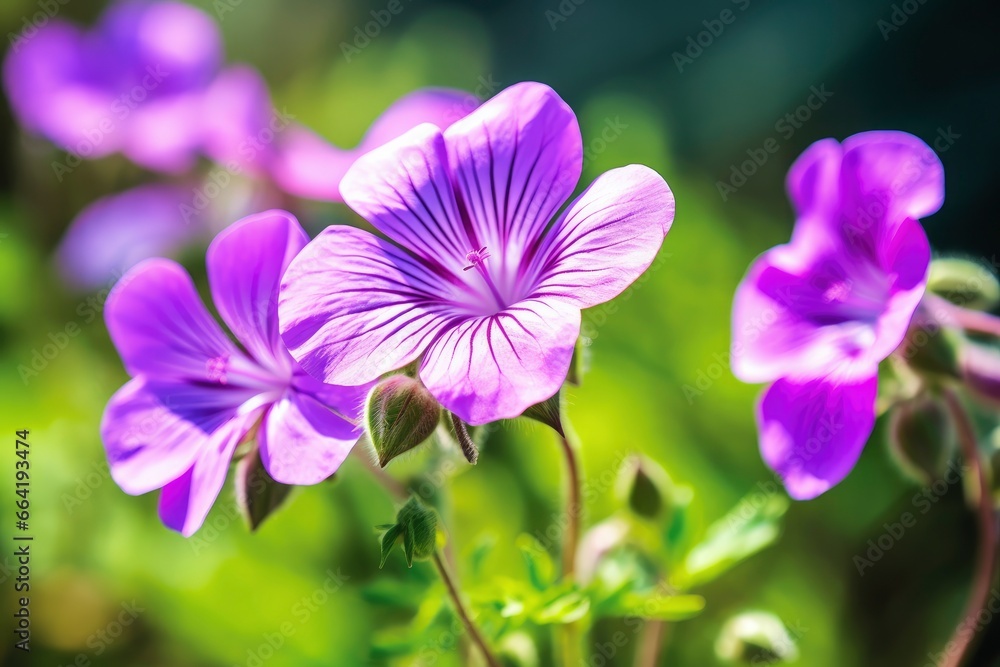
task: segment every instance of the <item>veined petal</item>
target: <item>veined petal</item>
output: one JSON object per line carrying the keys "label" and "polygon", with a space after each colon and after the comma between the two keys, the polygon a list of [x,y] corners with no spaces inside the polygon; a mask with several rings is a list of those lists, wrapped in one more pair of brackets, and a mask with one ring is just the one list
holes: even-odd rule
{"label": "veined petal", "polygon": [[416,359],[449,321],[453,307],[448,305],[451,286],[417,260],[393,245],[367,232],[346,226],[334,226],[328,228],[307,246],[291,263],[283,278],[279,300],[279,320],[282,338],[289,351],[308,373],[329,383],[343,385],[358,385],[375,380],[382,374],[402,367]]}
{"label": "veined petal", "polygon": [[844,479],[856,463],[873,429],[875,418],[874,404],[877,388],[877,378],[873,370],[867,378],[849,381],[827,378],[799,383],[783,379],[779,380],[766,390],[758,404],[757,415],[761,450],[765,462],[781,476],[790,495],[797,500],[811,499],[823,493]]}
{"label": "veined petal", "polygon": [[308,237],[294,216],[284,211],[272,210],[246,217],[230,226],[216,237],[207,251],[206,264],[214,302],[226,324],[258,362],[269,365],[284,364],[284,348],[278,332],[278,294],[282,276],[292,260],[308,243]]}
{"label": "veined petal", "polygon": [[632,165],[604,173],[574,201],[546,235],[544,244],[532,270],[538,283],[535,294],[568,302],[580,308],[590,307],[612,299],[624,290],[646,270],[653,261],[674,218],[674,198],[668,186],[657,173],[644,166]]}
{"label": "veined petal", "polygon": [[442,405],[468,423],[476,425],[518,416],[529,407],[548,399],[558,391],[566,376],[580,327],[580,312],[577,307],[552,299],[527,299],[493,315],[467,320],[444,331],[428,350],[419,372],[421,380]]}
{"label": "veined petal", "polygon": [[284,484],[306,485],[315,484],[329,477],[340,467],[363,432],[361,427],[348,421],[308,395],[289,391],[284,397],[272,406],[265,417],[258,438],[262,463],[272,478]]}
{"label": "veined petal", "polygon": [[101,423],[101,434],[106,450],[112,477],[125,492],[136,495],[160,488],[180,477],[189,469],[214,432],[237,414],[238,407],[252,395],[250,391],[221,387],[209,387],[185,383],[156,383],[141,377],[127,383],[109,401]]}
{"label": "veined petal", "polygon": [[213,360],[242,357],[204,307],[189,276],[183,268],[174,261],[163,259],[150,259],[139,264],[125,274],[111,292],[106,303],[105,318],[109,332],[130,375],[146,374],[159,379],[217,382],[212,365]]}
{"label": "veined petal", "polygon": [[258,411],[233,418],[212,433],[192,465],[182,476],[166,485],[161,492],[159,507],[160,518],[166,526],[188,537],[195,533],[202,525],[224,484],[229,465],[236,448],[260,416]]}
{"label": "veined petal", "polygon": [[526,82],[509,87],[445,131],[449,162],[464,220],[471,230],[469,235],[475,249],[485,246],[494,258],[496,269],[491,269],[501,290],[507,292],[516,280],[522,257],[573,192],[582,171],[582,138],[575,114],[551,88],[540,83]]}
{"label": "veined petal", "polygon": [[345,202],[354,210],[388,237],[406,248],[443,274],[462,275],[467,253],[477,248],[470,240],[459,216],[447,167],[447,156],[441,131],[433,125],[423,124],[358,159],[343,178],[340,189]]}

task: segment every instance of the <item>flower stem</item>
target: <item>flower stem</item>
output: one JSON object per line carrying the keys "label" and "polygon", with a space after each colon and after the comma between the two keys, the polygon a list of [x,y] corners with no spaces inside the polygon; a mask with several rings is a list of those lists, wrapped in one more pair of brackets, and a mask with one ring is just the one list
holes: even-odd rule
{"label": "flower stem", "polygon": [[946,299],[932,294],[925,294],[924,300],[932,314],[945,324],[953,324],[968,332],[995,336],[1000,338],[1000,318],[984,312],[963,308],[952,303]]}
{"label": "flower stem", "polygon": [[666,633],[666,625],[664,621],[651,619],[647,619],[642,630],[641,642],[635,658],[635,667],[656,667],[659,656],[662,648],[663,639]]}
{"label": "flower stem", "polygon": [[562,565],[564,578],[571,579],[575,576],[575,568],[576,554],[580,533],[580,523],[583,510],[581,502],[581,478],[579,460],[574,446],[564,432],[560,432],[560,442],[565,456],[567,471],[567,495],[565,511],[567,515],[567,526],[562,547]]}
{"label": "flower stem", "polygon": [[959,398],[951,388],[945,388],[944,397],[955,422],[963,457],[975,474],[978,485],[979,553],[970,596],[962,620],[956,628],[947,646],[951,647],[943,667],[958,667],[963,664],[969,652],[978,623],[977,619],[988,599],[998,553],[997,523],[990,490],[979,452],[974,428],[970,418]]}
{"label": "flower stem", "polygon": [[448,593],[464,627],[473,641],[481,652],[486,663],[490,667],[501,667],[500,662],[492,653],[485,639],[469,615],[461,599],[460,595],[444,562],[437,551],[433,556],[433,561],[440,577],[444,583]]}

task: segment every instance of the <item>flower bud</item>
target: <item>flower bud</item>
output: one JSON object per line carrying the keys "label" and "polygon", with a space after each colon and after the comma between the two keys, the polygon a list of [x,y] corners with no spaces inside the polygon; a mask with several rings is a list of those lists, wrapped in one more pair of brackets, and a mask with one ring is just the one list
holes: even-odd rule
{"label": "flower bud", "polygon": [[990,310],[1000,304],[1000,283],[990,269],[975,262],[957,258],[939,258],[931,263],[928,279],[927,290],[944,298],[959,306],[977,310]]}
{"label": "flower bud", "polygon": [[932,483],[943,475],[957,445],[957,435],[949,413],[945,406],[931,395],[925,393],[896,405],[889,414],[889,444],[893,458],[907,476],[924,485]]}
{"label": "flower bud", "polygon": [[720,660],[734,664],[757,665],[764,664],[771,665],[786,662],[792,662],[798,658],[798,650],[794,640],[781,620],[776,616],[766,612],[753,611],[740,614],[728,620],[724,626],[716,642],[715,651]]}
{"label": "flower bud", "polygon": [[961,360],[962,378],[966,387],[977,396],[996,403],[1000,403],[1000,351],[995,348],[969,342],[963,347]]}
{"label": "flower bud", "polygon": [[963,344],[964,338],[958,333],[944,327],[934,319],[926,317],[915,317],[904,339],[895,354],[902,357],[910,368],[923,375],[943,375],[953,377],[960,377],[959,351]]}
{"label": "flower bud", "polygon": [[634,514],[649,519],[660,518],[669,508],[673,484],[665,470],[655,462],[643,456],[633,455],[622,466],[616,489],[619,498]]}
{"label": "flower bud", "polygon": [[238,505],[251,530],[256,530],[266,518],[282,504],[293,487],[275,481],[267,472],[262,464],[258,447],[254,446],[237,464],[235,480],[235,492]]}
{"label": "flower bud", "polygon": [[402,375],[394,375],[378,383],[370,392],[365,411],[365,425],[367,434],[375,449],[380,467],[384,467],[394,458],[419,445],[434,433],[440,418],[440,406],[419,380]]}
{"label": "flower bud", "polygon": [[437,548],[437,516],[435,512],[421,503],[417,498],[411,497],[403,507],[397,512],[396,523],[378,527],[384,531],[381,541],[380,569],[384,564],[389,554],[396,544],[402,540],[404,554],[408,567],[412,567],[414,559],[425,560],[433,556]]}

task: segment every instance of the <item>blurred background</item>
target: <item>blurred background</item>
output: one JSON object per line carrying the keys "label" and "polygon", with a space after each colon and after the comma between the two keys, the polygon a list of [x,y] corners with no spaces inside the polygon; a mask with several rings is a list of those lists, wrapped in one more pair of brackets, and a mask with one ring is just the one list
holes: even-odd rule
{"label": "blurred background", "polygon": [[[933,145],[945,166],[947,191],[944,209],[924,222],[935,250],[996,264],[1000,233],[994,213],[999,89],[996,3],[934,0],[878,1],[727,0],[684,2],[557,0],[465,3],[411,0],[360,49],[356,32],[388,3],[330,0],[194,1],[219,23],[228,61],[248,63],[264,73],[276,105],[338,146],[351,147],[393,99],[422,86],[450,86],[488,97],[518,80],[551,84],[578,113],[587,150],[582,186],[610,167],[643,162],[663,174],[677,196],[677,221],[649,278],[618,301],[618,310],[584,314],[589,373],[567,397],[588,478],[599,479],[631,451],[644,452],[695,493],[692,508],[696,531],[722,516],[746,494],[768,489],[773,479],[758,455],[751,409],[759,388],[740,384],[728,373],[729,311],[734,288],[755,255],[788,238],[793,220],[782,182],[790,163],[812,141],[874,129],[901,129]],[[384,603],[386,597],[421,596],[434,577],[425,563],[408,570],[400,556],[378,571],[376,524],[392,521],[393,503],[359,460],[350,460],[332,482],[296,490],[291,500],[252,535],[236,513],[230,481],[204,529],[189,541],[159,525],[154,496],[129,498],[110,480],[97,430],[105,402],[127,379],[99,316],[109,285],[86,290],[61,278],[54,253],[70,222],[90,201],[159,179],[117,156],[85,162],[59,180],[50,165],[66,153],[20,129],[5,104],[0,119],[0,385],[7,433],[29,428],[32,447],[32,649],[30,659],[12,648],[11,634],[0,646],[3,664],[175,667],[462,664],[453,652],[436,650],[434,633],[406,637],[412,613]],[[797,631],[801,664],[813,667],[931,664],[960,616],[970,581],[976,531],[957,484],[939,495],[925,514],[913,509],[919,487],[904,479],[889,459],[881,422],[858,467],[843,484],[815,501],[791,506],[780,541],[700,591],[708,602],[703,615],[670,626],[661,665],[716,665],[713,645],[725,620],[746,609],[767,609]],[[460,554],[494,538],[482,568],[490,576],[524,577],[514,538],[544,528],[559,508],[562,468],[557,443],[546,430],[518,422],[491,432],[479,463],[448,481],[450,542]],[[0,576],[5,609],[12,609],[13,446],[3,446]],[[341,205],[297,200],[289,202],[310,232],[356,219]],[[918,522],[861,574],[856,560],[907,510]],[[0,21],[9,44],[42,5],[30,0],[4,0]],[[18,370],[70,323],[81,329],[37,374],[25,377]],[[59,18],[90,25],[106,5],[94,0],[59,3]],[[974,665],[1000,665],[1000,624],[983,631]],[[432,652],[425,662],[393,661],[391,646],[400,641],[423,642]],[[779,148],[742,181],[732,175],[771,138]],[[589,502],[586,522],[595,523],[614,510],[610,490]],[[179,255],[204,288],[203,242]],[[600,622],[593,641],[607,641],[620,625]],[[612,659],[594,664],[631,664],[631,646]]]}

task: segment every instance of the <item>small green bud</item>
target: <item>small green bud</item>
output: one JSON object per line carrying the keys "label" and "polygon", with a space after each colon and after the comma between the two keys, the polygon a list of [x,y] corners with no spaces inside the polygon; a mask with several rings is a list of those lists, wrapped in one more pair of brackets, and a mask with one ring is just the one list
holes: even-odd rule
{"label": "small green bud", "polygon": [[376,530],[383,531],[380,542],[380,568],[382,568],[393,548],[401,542],[408,567],[412,567],[414,559],[424,560],[432,557],[438,547],[437,516],[435,512],[421,503],[416,497],[411,497],[403,507],[397,512],[396,523],[377,526]]}
{"label": "small green bud", "polygon": [[943,375],[955,378],[961,377],[960,364],[960,350],[965,342],[963,336],[957,332],[944,327],[938,322],[929,318],[921,317],[914,319],[902,343],[895,354],[903,359],[910,368],[922,375]]}
{"label": "small green bud", "polygon": [[440,406],[419,380],[402,375],[394,375],[380,382],[371,390],[366,404],[365,419],[366,432],[375,449],[380,467],[384,467],[394,458],[421,444],[434,433],[440,418]]}
{"label": "small green bud", "polygon": [[928,277],[927,290],[944,298],[961,307],[984,311],[994,309],[1000,302],[1000,283],[990,269],[976,262],[958,258],[942,258],[932,261]]}
{"label": "small green bud", "polygon": [[254,446],[237,464],[235,480],[235,492],[238,505],[251,530],[256,530],[267,517],[271,514],[283,503],[293,487],[277,482],[268,474],[262,464],[258,447]]}
{"label": "small green bud", "polygon": [[957,444],[957,435],[948,410],[939,400],[926,392],[916,397],[898,404],[889,413],[889,445],[893,458],[907,476],[924,485],[932,483],[943,475]]}
{"label": "small green bud", "polygon": [[770,665],[795,661],[798,657],[798,650],[794,639],[780,619],[771,613],[756,611],[751,611],[737,615],[726,622],[716,642],[715,651],[720,660],[733,664],[756,665],[765,664]]}
{"label": "small green bud", "polygon": [[649,519],[660,518],[669,508],[673,485],[668,474],[660,465],[644,456],[634,455],[624,463],[621,469],[616,490],[621,501],[625,503],[634,514]]}

